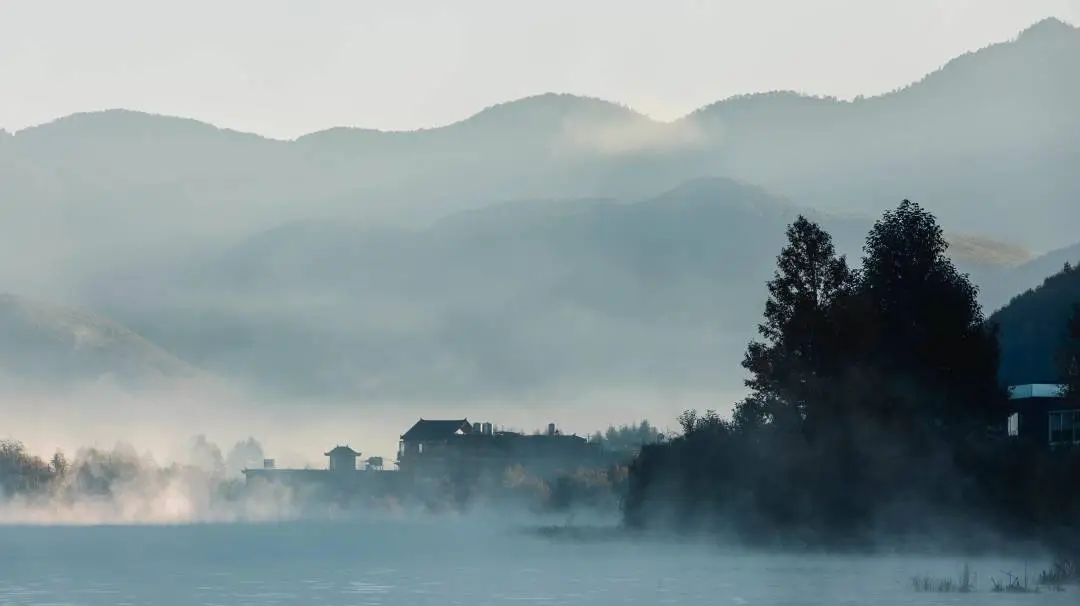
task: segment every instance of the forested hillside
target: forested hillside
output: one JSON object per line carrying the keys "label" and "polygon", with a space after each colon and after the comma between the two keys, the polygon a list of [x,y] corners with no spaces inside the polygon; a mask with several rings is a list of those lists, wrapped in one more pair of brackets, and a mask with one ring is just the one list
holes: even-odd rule
{"label": "forested hillside", "polygon": [[1041,285],[1016,297],[1006,306],[994,314],[990,320],[999,326],[1002,353],[1000,379],[1004,384],[1043,383],[1063,383],[1063,353],[1068,341],[1068,324],[1075,305],[1080,304],[1080,266],[1067,265],[1060,272],[1047,278]]}

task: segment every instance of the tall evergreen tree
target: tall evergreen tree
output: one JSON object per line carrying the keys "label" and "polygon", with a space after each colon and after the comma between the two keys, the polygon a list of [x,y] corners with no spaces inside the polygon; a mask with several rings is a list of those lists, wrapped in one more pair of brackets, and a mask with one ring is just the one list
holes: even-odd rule
{"label": "tall evergreen tree", "polygon": [[[997,384],[997,334],[985,324],[973,284],[948,260],[946,242],[934,216],[906,200],[876,223],[866,241],[863,271],[855,275],[835,253],[828,234],[802,216],[791,225],[772,280],[758,341],[750,344],[744,361],[752,393],[737,405],[730,423],[711,411],[700,417],[691,410],[678,418],[684,434],[664,443],[645,446],[630,468],[624,510],[628,524],[645,525],[652,511],[672,511],[675,524],[702,518],[753,539],[793,536],[842,541],[891,533],[923,533],[933,515],[966,516],[987,513],[1017,530],[1032,521],[1058,533],[1077,510],[1077,491],[1054,478],[1075,476],[1076,460],[1061,452],[1045,452],[1019,447],[1015,441],[988,439],[983,430],[1004,423],[1004,394]],[[1073,397],[1080,393],[1080,305],[1070,325]]]}
{"label": "tall evergreen tree", "polygon": [[765,417],[782,426],[795,427],[813,413],[810,409],[823,387],[823,372],[830,354],[831,335],[835,332],[829,310],[836,299],[851,290],[853,276],[843,257],[838,257],[829,234],[802,215],[787,228],[787,243],[777,258],[777,268],[768,286],[769,296],[766,302],[763,322],[757,327],[764,341],[749,344],[743,365],[752,374],[746,385],[755,393],[738,411],[742,423],[753,426],[755,417]]}

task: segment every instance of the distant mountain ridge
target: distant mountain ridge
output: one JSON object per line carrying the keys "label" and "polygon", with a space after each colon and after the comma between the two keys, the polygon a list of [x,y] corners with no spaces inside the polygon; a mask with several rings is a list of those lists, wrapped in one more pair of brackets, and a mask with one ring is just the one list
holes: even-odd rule
{"label": "distant mountain ridge", "polygon": [[981,284],[982,298],[989,311],[999,309],[1021,294],[1042,284],[1047,278],[1060,272],[1064,265],[1080,266],[1080,241],[1074,245],[1048,252],[1019,265],[1000,267],[986,276]]}
{"label": "distant mountain ridge", "polygon": [[1068,332],[1067,327],[1074,305],[1080,305],[1080,266],[1068,266],[1047,277],[1039,286],[1018,295],[991,317],[990,321],[998,326],[1001,344],[1001,379],[1004,385],[1035,383],[1062,383],[1062,370],[1059,356],[1066,344]]}
{"label": "distant mountain ridge", "polygon": [[[872,216],[904,197],[916,199],[964,231],[1014,243],[1039,252],[1072,243],[1074,226],[1080,223],[1080,182],[1071,168],[1080,162],[1080,116],[1072,108],[1080,93],[1080,32],[1070,25],[1048,19],[1013,39],[960,57],[916,83],[884,95],[847,101],[779,92],[741,96],[714,103],[671,123],[660,123],[614,102],[550,93],[492,106],[450,126],[407,132],[335,128],[287,141],[272,140],[183,119],[119,111],[75,115],[5,137],[0,147],[0,196],[15,201],[8,236],[19,237],[31,220],[42,226],[40,200],[65,217],[76,216],[102,229],[121,221],[141,225],[139,231],[81,247],[84,256],[126,257],[118,248],[161,243],[164,237],[227,239],[290,220],[348,215],[358,219],[427,222],[440,216],[508,199],[604,198],[639,199],[695,178],[721,176],[758,185],[811,208]],[[79,236],[50,225],[60,239]]]}
{"label": "distant mountain ridge", "polygon": [[[839,249],[857,266],[870,220],[817,213],[753,186],[719,178],[691,181],[659,195],[630,203],[601,199],[517,201],[456,213],[422,229],[393,229],[339,221],[293,221],[253,235],[218,253],[173,268],[146,267],[142,273],[99,278],[91,303],[200,366],[257,385],[305,394],[331,393],[376,397],[513,397],[558,389],[584,390],[602,385],[647,383],[664,389],[741,390],[739,363],[763,310],[766,282],[771,276],[787,225],[799,214],[807,215],[832,233]],[[993,262],[1000,246],[980,239],[976,251],[958,256],[957,264],[983,284],[1004,284],[1013,265]]]}
{"label": "distant mountain ridge", "polygon": [[[182,253],[185,242],[196,240],[221,243],[292,220],[346,216],[365,221],[403,220],[415,224],[503,200],[588,198],[641,199],[695,178],[722,176],[761,186],[801,205],[833,213],[872,216],[904,197],[931,207],[948,224],[1037,251],[1069,244],[1080,219],[1080,181],[1071,169],[1080,162],[1080,116],[1072,107],[1080,96],[1080,32],[1065,23],[1048,21],[1029,28],[1014,40],[961,56],[918,82],[886,95],[845,101],[787,93],[754,94],[722,100],[671,123],[656,122],[626,107],[591,98],[549,93],[489,107],[460,122],[412,133],[333,129],[286,142],[225,130],[195,121],[116,110],[68,117],[0,138],[0,198],[14,201],[0,233],[4,240],[32,247],[26,233],[41,232],[52,240],[78,242],[78,262],[95,260],[104,267],[131,256],[131,249],[163,248],[161,255]],[[43,250],[52,267],[72,265],[70,253]],[[83,232],[110,234],[84,241]],[[122,223],[140,228],[112,233]]]}
{"label": "distant mountain ridge", "polygon": [[[671,123],[658,122],[615,103],[566,95],[541,95],[491,107],[449,126],[412,132],[331,129],[289,141],[277,141],[192,121],[118,110],[78,115],[0,138],[0,197],[6,205],[0,240],[19,254],[0,257],[0,281],[36,294],[59,290],[201,368],[296,392],[430,397],[651,382],[665,388],[740,388],[739,360],[757,322],[785,225],[801,211],[824,224],[846,254],[857,256],[868,226],[881,210],[909,197],[940,216],[960,266],[976,278],[990,310],[1042,279],[1058,253],[1026,258],[1075,243],[1080,214],[1080,116],[1072,106],[1080,94],[1080,35],[1074,27],[1047,21],[1006,42],[958,58],[919,82],[884,96],[848,101],[775,93],[725,99]],[[135,338],[120,340],[136,359],[162,360]]]}
{"label": "distant mountain ridge", "polygon": [[[991,53],[1006,53],[1010,47],[1018,43],[1066,46],[1072,44],[1078,28],[1056,17],[1048,17],[1024,29],[1012,39],[990,44],[985,47],[967,52],[945,63],[942,67],[911,83],[882,94],[858,97],[855,101],[844,101],[833,97],[807,94],[789,90],[779,90],[735,95],[701,107],[674,121],[699,118],[710,113],[759,107],[758,102],[764,100],[770,110],[783,110],[790,114],[799,107],[815,107],[824,108],[891,97],[895,94],[925,85],[936,85],[939,80],[948,81],[944,74],[955,68],[978,72],[978,57]],[[600,98],[550,92],[523,97],[519,99],[492,104],[462,119],[447,124],[410,130],[387,130],[370,127],[338,126],[315,131],[296,137],[294,141],[317,139],[324,135],[342,134],[371,135],[400,135],[428,133],[449,128],[463,128],[469,125],[496,122],[501,119],[532,118],[534,108],[557,115],[584,109],[596,113],[659,122],[627,106]],[[93,120],[99,115],[120,114],[166,120],[176,125],[186,123],[204,129],[280,142],[289,141],[212,125],[195,119],[121,109],[111,109],[99,111],[80,112],[16,131],[17,134],[25,134],[84,119]],[[14,135],[1,128],[2,135]],[[111,134],[113,126],[107,125]]]}
{"label": "distant mountain ridge", "polygon": [[[758,188],[723,179],[701,179],[632,204],[603,199],[518,201],[457,213],[422,229],[396,229],[339,221],[293,221],[253,235],[220,251],[161,266],[148,262],[137,270],[97,276],[87,292],[88,305],[125,324],[119,327],[80,312],[46,313],[44,326],[84,326],[57,340],[37,328],[30,342],[52,344],[42,349],[41,361],[83,356],[66,374],[89,376],[130,373],[136,376],[173,373],[177,364],[139,334],[216,374],[287,394],[407,398],[516,396],[559,389],[584,390],[610,384],[632,385],[643,381],[649,388],[739,391],[739,360],[760,316],[764,294],[787,224],[801,212],[824,225],[856,266],[870,220],[817,213]],[[957,258],[963,271],[978,267],[977,282],[1005,288],[1015,267],[986,261],[984,251],[997,252],[996,243],[979,240],[976,253]],[[75,332],[119,335],[103,348],[76,347]],[[32,374],[43,362],[22,368]]]}
{"label": "distant mountain ridge", "polygon": [[[529,201],[462,212],[419,230],[368,228],[336,221],[294,222],[257,234],[218,255],[171,273],[154,268],[121,282],[101,281],[94,305],[203,367],[271,388],[311,393],[347,393],[373,397],[495,396],[637,383],[684,388],[722,385],[739,389],[738,360],[759,316],[764,282],[771,272],[787,223],[805,210],[756,188],[721,179],[694,181],[661,195],[629,204],[607,200]],[[864,235],[866,223],[824,217],[841,239],[853,244]]]}
{"label": "distant mountain ridge", "polygon": [[52,385],[66,385],[105,379],[128,385],[143,384],[154,381],[196,376],[196,370],[129,329],[108,319],[82,310],[39,302],[0,292],[0,375]]}

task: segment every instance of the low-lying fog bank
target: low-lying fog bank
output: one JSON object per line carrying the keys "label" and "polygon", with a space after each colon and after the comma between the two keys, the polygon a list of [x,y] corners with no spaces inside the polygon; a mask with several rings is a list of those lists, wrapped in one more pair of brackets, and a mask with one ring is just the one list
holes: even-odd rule
{"label": "low-lying fog bank", "polygon": [[[0,602],[21,604],[65,601],[91,605],[125,602],[165,604],[214,603],[279,604],[345,603],[396,604],[501,604],[524,601],[564,604],[683,604],[690,603],[771,604],[952,604],[993,597],[995,604],[1075,604],[1076,587],[1040,587],[1038,597],[993,589],[1017,578],[1035,590],[1040,571],[1051,565],[1047,558],[880,555],[835,555],[768,552],[670,540],[566,541],[541,539],[522,532],[522,518],[479,511],[472,515],[286,522],[271,524],[204,524],[188,526],[56,527],[0,526]],[[960,583],[967,571],[970,596],[917,589],[915,581],[926,578]]]}
{"label": "low-lying fog bank", "polygon": [[[681,532],[634,530],[623,526],[619,498],[554,504],[551,483],[512,469],[471,490],[466,499],[370,498],[342,502],[274,483],[245,483],[236,472],[265,456],[260,442],[249,438],[224,449],[201,436],[189,440],[180,460],[161,464],[129,447],[79,449],[73,456],[42,460],[14,442],[0,443],[0,473],[9,489],[0,504],[0,603],[72,602],[92,605],[122,602],[168,604],[208,603],[299,604],[359,600],[374,604],[498,604],[520,600],[572,604],[646,604],[681,603],[926,604],[956,603],[959,594],[994,595],[998,605],[1024,604],[1038,591],[1040,604],[1073,604],[1077,589],[1077,559],[1026,542],[998,537],[990,551],[952,551],[948,542],[888,539],[844,551],[784,543],[782,550],[747,545],[708,529]],[[604,484],[608,496],[621,496],[626,486]],[[18,484],[11,481],[13,464],[23,465]]]}

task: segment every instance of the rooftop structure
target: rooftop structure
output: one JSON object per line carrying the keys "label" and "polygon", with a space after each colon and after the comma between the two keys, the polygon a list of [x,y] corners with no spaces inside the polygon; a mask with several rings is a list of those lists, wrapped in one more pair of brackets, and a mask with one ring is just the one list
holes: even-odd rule
{"label": "rooftop structure", "polygon": [[277,468],[273,459],[264,459],[262,468],[243,470],[247,482],[272,482],[303,490],[305,495],[329,499],[349,499],[357,497],[375,497],[392,494],[399,494],[399,475],[392,472],[383,472],[382,457],[369,457],[362,469],[357,467],[357,460],[361,453],[346,445],[337,445],[323,454],[329,458],[327,468],[319,469],[287,469]]}
{"label": "rooftop structure", "polygon": [[329,471],[356,471],[356,459],[362,454],[354,450],[347,446],[338,445],[323,455],[329,457]]}
{"label": "rooftop structure", "polygon": [[536,470],[553,470],[596,464],[602,457],[601,449],[576,435],[563,435],[552,422],[543,434],[527,435],[510,431],[495,430],[491,422],[470,424],[467,419],[445,420],[431,420],[421,419],[402,435],[398,455],[398,468],[404,471],[413,471],[435,476],[486,471],[500,472],[513,465],[520,465]]}
{"label": "rooftop structure", "polygon": [[470,434],[473,430],[467,419],[453,420],[426,420],[422,418],[401,436],[402,441],[418,443],[429,441],[445,440],[455,435]]}

